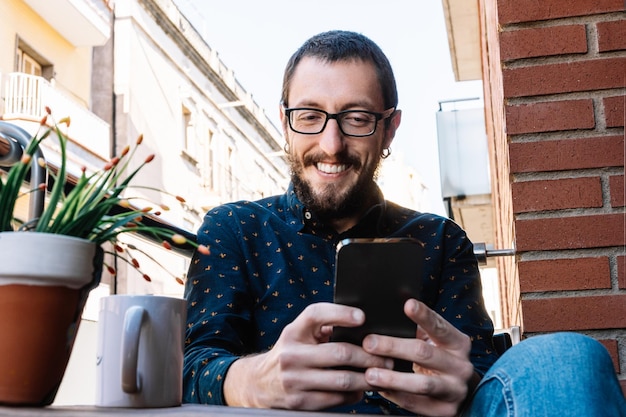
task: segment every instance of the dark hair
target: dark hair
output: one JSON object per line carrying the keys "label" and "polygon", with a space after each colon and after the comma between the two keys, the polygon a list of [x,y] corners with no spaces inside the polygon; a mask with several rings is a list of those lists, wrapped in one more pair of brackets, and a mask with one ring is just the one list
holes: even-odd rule
{"label": "dark hair", "polygon": [[398,97],[395,79],[389,60],[377,44],[367,37],[361,34],[349,31],[333,30],[316,35],[307,40],[291,57],[286,66],[283,79],[282,96],[281,101],[287,105],[287,98],[290,84],[297,66],[303,57],[314,57],[323,61],[328,62],[359,60],[372,63],[376,70],[383,97],[385,109],[398,106]]}

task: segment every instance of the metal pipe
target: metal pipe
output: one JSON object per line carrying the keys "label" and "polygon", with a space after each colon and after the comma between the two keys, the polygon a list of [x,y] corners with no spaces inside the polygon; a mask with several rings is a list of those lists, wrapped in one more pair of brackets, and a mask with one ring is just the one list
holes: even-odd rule
{"label": "metal pipe", "polygon": [[23,149],[15,139],[0,132],[0,149],[2,153],[0,156],[0,167],[9,167],[16,163],[20,161],[23,155]]}
{"label": "metal pipe", "polygon": [[[44,164],[40,166],[39,161],[44,160],[42,150],[37,148],[33,154],[31,162],[31,170],[30,183],[33,190],[30,195],[29,216],[28,222],[39,218],[43,212],[45,197],[45,190],[39,189],[38,184],[47,183],[47,171]],[[20,127],[4,121],[0,121],[0,135],[7,140],[11,149],[8,155],[5,155],[0,162],[8,164],[3,166],[8,166],[12,165],[21,159],[24,149],[26,149],[31,139],[31,135],[27,131]],[[17,150],[15,146],[19,146],[22,150]],[[19,153],[19,158],[15,159]]]}

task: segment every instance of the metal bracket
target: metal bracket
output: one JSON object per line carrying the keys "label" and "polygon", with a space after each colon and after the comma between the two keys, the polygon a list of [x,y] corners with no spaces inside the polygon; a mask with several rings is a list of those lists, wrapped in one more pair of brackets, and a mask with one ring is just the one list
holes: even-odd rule
{"label": "metal bracket", "polygon": [[480,265],[487,265],[487,257],[504,256],[515,256],[515,249],[487,249],[486,244],[482,242],[478,243],[474,243],[474,253]]}

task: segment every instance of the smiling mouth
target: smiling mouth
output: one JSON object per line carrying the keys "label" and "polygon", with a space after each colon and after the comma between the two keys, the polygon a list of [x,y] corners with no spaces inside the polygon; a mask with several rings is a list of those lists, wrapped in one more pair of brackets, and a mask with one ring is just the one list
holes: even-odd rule
{"label": "smiling mouth", "polygon": [[335,174],[340,173],[348,169],[348,165],[344,164],[337,165],[333,164],[321,163],[318,162],[316,166],[318,170],[324,173],[331,174]]}

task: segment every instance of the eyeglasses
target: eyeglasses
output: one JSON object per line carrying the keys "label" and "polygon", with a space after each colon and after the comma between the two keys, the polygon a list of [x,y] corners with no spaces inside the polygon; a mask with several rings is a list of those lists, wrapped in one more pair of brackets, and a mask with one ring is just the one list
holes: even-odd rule
{"label": "eyeglasses", "polygon": [[379,121],[389,118],[395,112],[395,106],[381,113],[362,110],[347,110],[332,114],[322,110],[313,108],[284,108],[285,115],[287,116],[289,126],[294,132],[307,135],[320,134],[325,128],[329,119],[336,119],[340,130],[345,136],[360,137],[366,137],[374,134]]}

